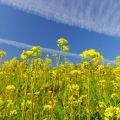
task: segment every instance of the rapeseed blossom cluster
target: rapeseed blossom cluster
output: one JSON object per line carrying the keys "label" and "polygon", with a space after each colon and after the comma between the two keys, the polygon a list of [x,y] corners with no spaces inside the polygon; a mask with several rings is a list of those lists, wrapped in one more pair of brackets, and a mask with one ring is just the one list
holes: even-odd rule
{"label": "rapeseed blossom cluster", "polygon": [[15,86],[13,85],[8,85],[7,87],[6,85],[6,90],[9,91],[14,91],[15,90]]}
{"label": "rapeseed blossom cluster", "polygon": [[98,52],[94,49],[89,49],[91,50],[87,50],[80,54],[81,57],[87,59],[91,59],[97,64],[99,64],[102,59],[103,61],[103,56]]}
{"label": "rapeseed blossom cluster", "polygon": [[60,38],[59,40],[58,38],[57,44],[59,48],[60,46],[60,50],[64,52],[69,52],[70,51],[70,47],[67,45],[66,45],[68,42],[68,40],[64,38]]}
{"label": "rapeseed blossom cluster", "polygon": [[16,110],[12,110],[11,112],[10,110],[10,116],[13,116],[17,114],[17,111]]}
{"label": "rapeseed blossom cluster", "polygon": [[67,52],[70,51],[70,47],[68,45],[64,46],[66,45],[63,46],[63,51]]}
{"label": "rapeseed blossom cluster", "polygon": [[111,106],[107,108],[106,108],[105,112],[104,116],[105,115],[104,119],[107,120],[108,119],[109,120],[109,118],[113,118],[114,117],[118,120],[120,119],[120,107],[115,107]]}
{"label": "rapeseed blossom cluster", "polygon": [[58,46],[62,46],[68,43],[68,40],[64,38],[60,38],[59,40],[58,38],[57,44],[58,42]]}
{"label": "rapeseed blossom cluster", "polygon": [[6,54],[6,52],[4,51],[0,51],[0,56],[5,56]]}
{"label": "rapeseed blossom cluster", "polygon": [[81,71],[79,70],[74,70],[70,71],[70,74],[73,75],[80,75],[81,73]]}
{"label": "rapeseed blossom cluster", "polygon": [[20,57],[23,59],[32,58],[30,57],[35,57],[42,54],[42,50],[41,50],[40,46],[33,46],[30,50],[24,51],[23,49],[23,52],[22,52]]}

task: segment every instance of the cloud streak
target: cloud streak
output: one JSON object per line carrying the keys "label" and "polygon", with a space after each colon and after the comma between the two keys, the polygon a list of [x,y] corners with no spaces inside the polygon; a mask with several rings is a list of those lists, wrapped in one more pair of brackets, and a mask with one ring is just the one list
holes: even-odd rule
{"label": "cloud streak", "polygon": [[31,13],[40,16],[59,22],[66,24],[75,26],[87,29],[91,31],[107,34],[107,35],[118,36],[120,37],[120,0],[0,0],[0,3],[15,7],[28,13]]}
{"label": "cloud streak", "polygon": [[[26,43],[17,42],[12,40],[2,39],[0,37],[0,44],[3,44],[13,46],[19,48],[25,49],[29,49],[33,46],[35,45],[24,44]],[[62,52],[54,49],[47,48],[41,47],[43,51],[44,52],[52,54],[54,53],[64,55],[71,57],[78,58],[80,58],[79,54],[71,53]]]}

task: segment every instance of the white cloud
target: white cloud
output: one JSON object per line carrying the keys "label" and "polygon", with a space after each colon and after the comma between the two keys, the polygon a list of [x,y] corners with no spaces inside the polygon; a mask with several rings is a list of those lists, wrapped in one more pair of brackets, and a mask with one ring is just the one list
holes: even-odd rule
{"label": "white cloud", "polygon": [[120,17],[120,0],[0,0],[1,3],[4,4],[15,7],[26,12],[30,13],[47,18],[55,21],[64,23],[70,25],[76,26],[90,30],[102,33],[109,35],[116,36],[120,36],[120,21],[119,23]]}

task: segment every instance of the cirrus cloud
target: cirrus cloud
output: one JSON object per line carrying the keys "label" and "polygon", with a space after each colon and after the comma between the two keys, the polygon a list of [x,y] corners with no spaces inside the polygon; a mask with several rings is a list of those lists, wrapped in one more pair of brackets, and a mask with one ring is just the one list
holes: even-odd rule
{"label": "cirrus cloud", "polygon": [[106,34],[109,35],[116,36],[120,36],[120,21],[119,23],[120,17],[120,0],[0,0],[0,3],[5,4],[10,6],[15,7],[28,13],[31,13],[40,16],[59,22],[70,25],[79,27],[93,31]]}

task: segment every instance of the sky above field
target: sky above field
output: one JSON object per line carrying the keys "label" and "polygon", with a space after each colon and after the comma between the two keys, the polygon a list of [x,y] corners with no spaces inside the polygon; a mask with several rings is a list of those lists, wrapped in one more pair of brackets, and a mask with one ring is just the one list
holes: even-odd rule
{"label": "sky above field", "polygon": [[114,60],[117,55],[120,55],[120,13],[120,1],[115,2],[114,0],[60,0],[36,0],[38,1],[30,0],[0,0],[0,49],[4,50],[8,53],[8,57],[11,58],[14,56],[18,56],[21,53],[22,49],[27,49],[33,45],[40,45],[44,51],[53,52],[58,49],[56,45],[58,38],[63,37],[69,40],[69,44],[71,48],[70,52],[75,54],[69,54],[68,56],[75,59],[73,59],[74,61],[79,59],[77,55],[78,54],[85,50],[93,48],[100,52],[106,59],[110,60]]}

